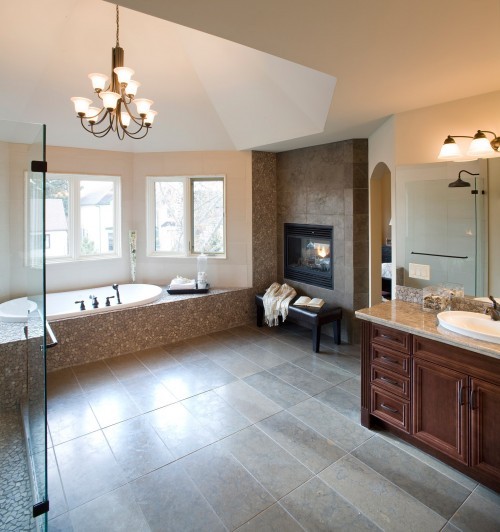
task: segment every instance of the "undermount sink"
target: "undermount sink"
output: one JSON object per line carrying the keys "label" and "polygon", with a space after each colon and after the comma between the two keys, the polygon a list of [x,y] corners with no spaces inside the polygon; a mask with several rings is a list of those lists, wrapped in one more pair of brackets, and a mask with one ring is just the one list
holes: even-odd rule
{"label": "undermount sink", "polygon": [[437,314],[439,325],[449,330],[468,337],[500,344],[500,321],[495,321],[488,315],[473,312],[459,311],[445,311]]}

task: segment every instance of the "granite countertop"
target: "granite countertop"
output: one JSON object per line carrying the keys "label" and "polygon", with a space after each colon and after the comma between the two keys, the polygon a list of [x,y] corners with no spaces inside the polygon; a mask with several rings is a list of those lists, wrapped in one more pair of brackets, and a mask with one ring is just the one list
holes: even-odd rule
{"label": "granite countertop", "polygon": [[387,301],[368,308],[362,309],[355,312],[357,318],[388,326],[424,337],[432,339],[451,345],[500,359],[500,344],[477,340],[452,332],[438,326],[436,314],[431,312],[424,312],[421,305],[398,300]]}

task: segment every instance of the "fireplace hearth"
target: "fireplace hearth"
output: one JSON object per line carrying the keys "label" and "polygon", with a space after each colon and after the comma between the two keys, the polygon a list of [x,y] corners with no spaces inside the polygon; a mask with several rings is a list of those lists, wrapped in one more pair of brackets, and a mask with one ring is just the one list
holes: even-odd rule
{"label": "fireplace hearth", "polygon": [[320,225],[284,223],[284,278],[294,280],[304,283],[329,289],[333,289],[333,227]]}

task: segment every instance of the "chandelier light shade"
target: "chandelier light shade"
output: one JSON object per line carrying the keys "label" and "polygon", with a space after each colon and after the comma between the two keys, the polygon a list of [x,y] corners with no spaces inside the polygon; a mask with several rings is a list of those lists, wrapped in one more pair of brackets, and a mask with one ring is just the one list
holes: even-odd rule
{"label": "chandelier light shade", "polygon": [[[474,136],[454,135],[448,135],[441,148],[438,158],[440,160],[460,161],[471,160],[479,158],[487,158],[495,156],[500,150],[500,139],[494,132],[486,130],[478,130]],[[468,138],[472,140],[464,156],[455,140],[456,138]],[[490,141],[484,133],[492,134],[494,138]]]}
{"label": "chandelier light shade", "polygon": [[[149,131],[157,114],[151,107],[154,102],[148,99],[135,97],[141,84],[133,79],[134,71],[124,65],[124,50],[119,45],[119,8],[116,4],[116,47],[112,49],[112,68],[110,77],[100,73],[92,73],[88,75],[95,93],[99,99],[101,107],[95,107],[89,98],[79,97],[72,97],[71,100],[74,104],[75,111],[84,129],[100,139],[112,131],[116,132],[118,137],[122,140],[126,137],[138,139],[144,138]],[[132,102],[134,102],[137,114],[133,113]]]}

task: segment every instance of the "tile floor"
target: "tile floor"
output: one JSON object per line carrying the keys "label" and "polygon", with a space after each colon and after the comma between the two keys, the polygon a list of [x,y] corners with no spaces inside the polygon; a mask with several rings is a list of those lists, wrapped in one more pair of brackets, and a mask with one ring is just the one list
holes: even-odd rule
{"label": "tile floor", "polygon": [[313,355],[309,331],[289,324],[279,328],[240,327],[179,343],[50,373],[48,387],[50,531],[246,531],[324,531],[331,530],[500,531],[500,496],[425,454],[388,435],[367,430],[359,424],[359,346],[335,346],[329,337],[323,341],[321,354]]}

